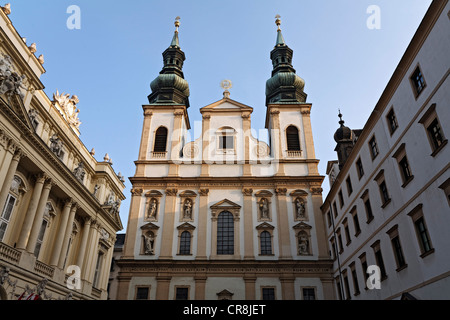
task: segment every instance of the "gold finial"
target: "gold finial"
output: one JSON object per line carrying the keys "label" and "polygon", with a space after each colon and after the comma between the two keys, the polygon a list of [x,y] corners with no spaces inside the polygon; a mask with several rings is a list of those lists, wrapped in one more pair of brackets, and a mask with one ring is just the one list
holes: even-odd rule
{"label": "gold finial", "polygon": [[281,30],[281,18],[280,20],[281,16],[278,14],[275,16],[276,20],[275,22],[278,27],[278,30]]}
{"label": "gold finial", "polygon": [[232,82],[229,80],[223,80],[220,85],[224,90],[224,94],[223,92],[224,98],[229,98],[230,94],[229,89],[233,88],[232,87]]}
{"label": "gold finial", "polygon": [[176,32],[178,32],[178,28],[180,27],[180,18],[178,15],[175,19],[175,22]]}

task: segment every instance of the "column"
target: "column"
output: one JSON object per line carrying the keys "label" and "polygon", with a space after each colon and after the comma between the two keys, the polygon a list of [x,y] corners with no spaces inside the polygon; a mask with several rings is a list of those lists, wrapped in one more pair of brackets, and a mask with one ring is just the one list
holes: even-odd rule
{"label": "column", "polygon": [[77,210],[78,210],[79,206],[75,203],[72,207],[70,213],[67,224],[65,230],[64,241],[60,252],[58,264],[58,268],[62,269],[64,268],[64,264],[67,254],[68,247],[70,239],[73,229],[73,224],[75,215]]}
{"label": "column", "polygon": [[34,253],[39,232],[41,228],[44,215],[46,206],[52,186],[53,186],[53,182],[49,179],[44,186],[39,202],[36,212],[35,216],[28,241],[26,249],[28,253]]}
{"label": "column", "polygon": [[195,295],[194,300],[205,300],[205,289],[207,277],[206,275],[197,275],[194,277],[195,283]]}
{"label": "column", "polygon": [[82,269],[82,279],[92,283],[93,278],[93,274],[98,254],[98,239],[99,235],[97,230],[99,226],[97,221],[92,221],[90,228],[89,238],[88,245],[85,257],[85,262],[84,269]]}
{"label": "column", "polygon": [[294,276],[289,274],[280,276],[282,295],[281,299],[284,300],[295,300],[295,295],[294,282],[295,278]]}
{"label": "column", "polygon": [[160,259],[172,259],[173,257],[172,247],[173,241],[173,235],[175,227],[174,222],[176,207],[176,196],[179,190],[175,189],[166,189],[165,206],[163,222],[163,227],[161,241],[161,246]]}
{"label": "column", "polygon": [[156,295],[156,300],[169,300],[169,292],[170,282],[172,277],[168,275],[158,275],[156,278],[157,282]]}
{"label": "column", "polygon": [[59,259],[65,233],[66,232],[67,222],[69,218],[70,210],[73,204],[72,199],[65,200],[65,204],[61,215],[61,219],[57,235],[55,239],[55,243],[52,254],[50,262],[51,267],[52,266],[57,266],[58,264]]}
{"label": "column", "polygon": [[326,260],[330,258],[328,250],[328,243],[326,234],[325,230],[327,230],[324,219],[324,215],[322,214],[321,207],[323,203],[322,197],[322,193],[323,189],[319,186],[315,187],[311,187],[310,190],[312,194],[312,201],[314,217],[315,222],[316,226],[315,231],[316,229],[316,236],[318,244],[318,258]]}
{"label": "column", "polygon": [[90,230],[91,222],[91,218],[87,217],[84,224],[82,236],[80,245],[77,259],[76,264],[76,265],[83,269],[83,264],[85,259],[86,247]]}
{"label": "column", "polygon": [[286,195],[287,189],[285,188],[275,188],[276,195],[277,215],[278,235],[280,255],[279,259],[292,259],[291,250],[290,237],[290,233],[288,220]]}
{"label": "column", "polygon": [[252,175],[250,162],[250,143],[251,127],[250,114],[246,113],[242,115],[243,122],[244,146],[244,157],[243,172],[243,176],[250,176]]}
{"label": "column", "polygon": [[[310,116],[310,112],[311,106],[306,105],[302,107],[301,113],[302,115],[303,128],[306,145],[306,159],[316,159],[315,153],[313,137]],[[308,162],[308,171],[309,175],[319,175],[318,168],[318,163],[312,163]]]}
{"label": "column", "polygon": [[179,151],[182,134],[182,123],[184,111],[180,110],[174,111],[174,126],[173,131],[171,137],[172,137],[170,157],[171,162],[169,165],[169,169],[168,176],[178,176],[178,172],[179,164],[178,166],[180,156]]}
{"label": "column", "polygon": [[256,300],[256,290],[255,285],[257,277],[253,274],[251,275],[246,275],[244,276],[245,288],[245,300]]}
{"label": "column", "polygon": [[34,220],[36,212],[42,192],[44,183],[48,178],[45,174],[40,174],[36,176],[36,181],[31,199],[25,217],[20,234],[17,244],[17,249],[24,249],[26,248],[30,233]]}
{"label": "column", "polygon": [[272,110],[270,111],[272,122],[272,130],[271,134],[272,144],[273,148],[275,148],[274,157],[277,162],[278,167],[275,173],[276,176],[285,176],[283,159],[282,140],[282,133],[280,127],[280,121],[279,117],[280,111],[278,110]]}
{"label": "column", "polygon": [[123,255],[123,259],[133,259],[135,252],[135,245],[136,241],[138,224],[139,218],[139,214],[141,210],[140,206],[143,189],[134,188],[130,190],[132,195],[130,206],[128,221],[127,229],[125,239]]}
{"label": "column", "polygon": [[242,190],[244,198],[244,206],[243,210],[244,218],[244,260],[254,260],[254,248],[253,237],[254,233],[253,226],[253,217],[252,213],[253,201],[252,202],[253,189],[249,188],[245,188]]}
{"label": "column", "polygon": [[102,267],[100,274],[99,289],[106,291],[107,290],[107,286],[109,279],[111,265],[112,261],[112,257],[114,249],[114,242],[112,239],[108,241],[108,245],[110,245],[110,246],[106,254],[104,255]]}
{"label": "column", "polygon": [[3,212],[4,206],[9,193],[14,176],[21,158],[23,157],[23,154],[20,149],[16,151],[15,151],[13,157],[11,161],[0,191],[0,214]]}
{"label": "column", "polygon": [[197,254],[196,259],[201,260],[206,260],[207,258],[206,252],[207,236],[207,230],[208,208],[208,197],[209,189],[199,189],[200,198],[199,205],[199,217],[198,221],[197,240]]}
{"label": "column", "polygon": [[210,140],[211,138],[209,130],[210,130],[210,120],[211,116],[208,114],[204,114],[203,116],[202,129],[202,155],[201,176],[204,177],[208,177],[209,175],[209,162],[210,154],[209,150]]}

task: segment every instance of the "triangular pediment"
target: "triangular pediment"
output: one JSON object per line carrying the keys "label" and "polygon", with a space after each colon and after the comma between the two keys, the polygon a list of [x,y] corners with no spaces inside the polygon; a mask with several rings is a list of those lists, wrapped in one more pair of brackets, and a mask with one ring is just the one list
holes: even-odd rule
{"label": "triangular pediment", "polygon": [[249,112],[253,112],[253,108],[251,107],[236,101],[228,98],[224,98],[224,99],[218,101],[204,107],[200,109],[200,112],[204,112],[207,111],[212,112],[216,111],[225,112],[225,111],[230,112],[245,112],[243,111]]}
{"label": "triangular pediment", "polygon": [[178,230],[194,230],[196,227],[191,224],[186,222],[187,223],[184,223],[177,227]]}
{"label": "triangular pediment", "polygon": [[257,226],[256,227],[257,230],[263,230],[261,229],[265,230],[270,229],[268,230],[273,230],[275,227],[270,224],[266,222],[264,222]]}
{"label": "triangular pediment", "polygon": [[31,129],[32,127],[31,121],[22,100],[21,99],[18,95],[14,95],[8,98],[7,95],[3,95],[2,98],[2,103],[14,113],[14,115],[18,117],[21,121],[24,124],[29,128]]}
{"label": "triangular pediment", "polygon": [[241,207],[241,206],[227,199],[225,199],[211,206],[210,208],[213,209],[237,208],[240,209]]}
{"label": "triangular pediment", "polygon": [[293,226],[294,229],[311,229],[312,227],[304,222],[301,222]]}
{"label": "triangular pediment", "polygon": [[160,228],[160,227],[150,222],[146,224],[141,227],[141,230],[156,230]]}

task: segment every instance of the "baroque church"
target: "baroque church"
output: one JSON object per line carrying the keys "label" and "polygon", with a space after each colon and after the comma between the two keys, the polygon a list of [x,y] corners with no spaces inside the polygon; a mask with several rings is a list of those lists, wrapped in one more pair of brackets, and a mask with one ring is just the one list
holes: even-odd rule
{"label": "baroque church", "polygon": [[292,63],[293,53],[284,40],[281,29],[281,19],[276,19],[277,31],[276,44],[270,55],[274,68],[266,86],[266,113],[265,128],[269,134],[269,143],[257,140],[251,133],[253,107],[231,99],[227,80],[222,84],[225,90],[223,98],[200,109],[202,117],[202,134],[195,141],[186,141],[187,134],[191,128],[189,118],[189,85],[182,74],[185,55],[179,44],[179,21],[174,22],[176,28],[171,44],[163,53],[164,67],[156,79],[151,82],[151,93],[148,97],[149,104],[143,105],[144,116],[141,140],[135,175],[131,178],[132,194],[125,242],[122,257],[116,262],[119,267],[117,300],[149,299],[154,300],[215,300],[219,299],[254,300],[334,299],[332,269],[321,210],[323,176],[319,175],[313,140],[310,115],[312,104],[307,102],[307,95],[304,91],[305,81],[297,75]]}

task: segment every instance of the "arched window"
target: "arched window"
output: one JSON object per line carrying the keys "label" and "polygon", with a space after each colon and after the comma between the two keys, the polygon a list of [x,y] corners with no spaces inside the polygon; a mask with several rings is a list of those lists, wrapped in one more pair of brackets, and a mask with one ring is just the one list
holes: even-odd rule
{"label": "arched window", "polygon": [[180,245],[179,254],[182,255],[189,255],[191,250],[191,234],[189,231],[185,231],[181,233],[180,241]]}
{"label": "arched window", "polygon": [[168,132],[167,128],[163,127],[159,127],[156,132],[155,136],[154,149],[153,151],[156,152],[166,152],[167,138]]}
{"label": "arched window", "polygon": [[218,218],[217,243],[217,255],[225,255],[234,254],[234,220],[233,215],[229,212],[226,211],[219,214]]}
{"label": "arched window", "polygon": [[299,132],[297,128],[295,126],[291,125],[286,130],[287,147],[288,151],[301,151],[300,147]]}
{"label": "arched window", "polygon": [[272,253],[271,234],[267,231],[262,231],[260,235],[260,241],[261,255],[271,255]]}

